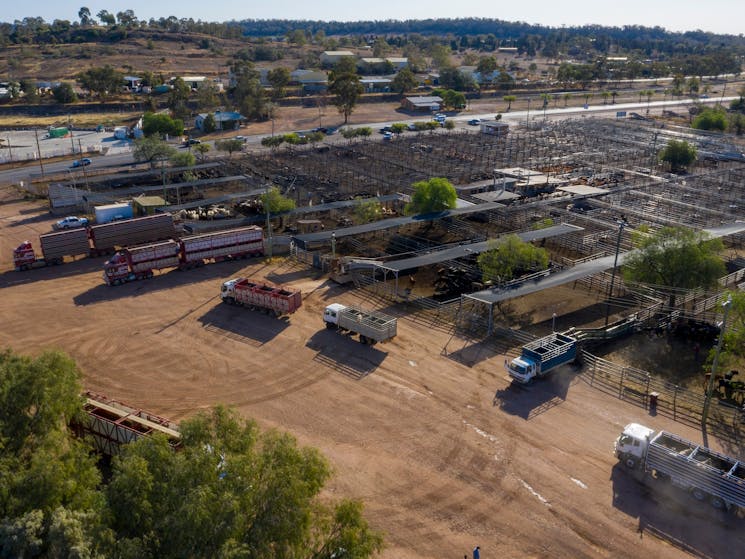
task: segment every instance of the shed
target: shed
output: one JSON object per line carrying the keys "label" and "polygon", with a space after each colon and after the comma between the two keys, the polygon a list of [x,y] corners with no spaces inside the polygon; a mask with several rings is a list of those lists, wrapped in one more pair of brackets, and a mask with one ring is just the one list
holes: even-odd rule
{"label": "shed", "polygon": [[321,221],[316,219],[302,219],[297,221],[297,225],[299,233],[309,233],[316,232],[320,231],[324,229],[323,225]]}
{"label": "shed", "polygon": [[402,102],[403,107],[409,110],[418,111],[433,111],[440,110],[443,100],[440,96],[418,96],[416,97],[406,97]]}
{"label": "shed", "polygon": [[142,195],[133,199],[138,215],[153,215],[157,209],[162,208],[169,204],[161,196],[150,196]]}

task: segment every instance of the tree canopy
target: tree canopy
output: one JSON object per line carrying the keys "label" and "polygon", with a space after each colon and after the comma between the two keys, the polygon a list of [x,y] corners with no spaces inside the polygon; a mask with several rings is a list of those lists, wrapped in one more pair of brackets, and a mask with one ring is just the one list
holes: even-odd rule
{"label": "tree canopy", "polygon": [[694,146],[683,140],[669,140],[666,146],[660,153],[660,160],[669,163],[673,171],[679,171],[683,169],[693,162],[697,156],[697,150]]}
{"label": "tree canopy", "polygon": [[409,204],[406,207],[406,213],[411,214],[423,214],[455,208],[457,193],[451,183],[446,178],[438,177],[424,181],[420,181],[413,184],[414,193]]}
{"label": "tree canopy", "polygon": [[123,75],[110,66],[107,65],[99,68],[91,68],[79,74],[77,78],[83,87],[96,94],[102,97],[119,91],[123,84]]}
{"label": "tree canopy", "polygon": [[291,210],[295,208],[295,202],[291,199],[283,196],[278,188],[275,186],[270,188],[267,192],[261,195],[260,199],[265,210],[272,214],[279,213]]}
{"label": "tree canopy", "polygon": [[719,255],[724,246],[720,239],[712,239],[705,233],[682,227],[665,227],[650,235],[639,233],[634,236],[637,248],[626,256],[622,269],[624,278],[631,281],[652,284],[659,287],[669,289],[673,298],[676,289],[708,288],[714,286],[719,278],[725,274],[725,266]]}
{"label": "tree canopy", "polygon": [[153,167],[156,161],[171,159],[176,151],[175,149],[162,140],[154,136],[152,137],[146,137],[135,140],[134,144],[133,157],[137,161],[149,162]]}
{"label": "tree canopy", "polygon": [[184,131],[184,122],[180,119],[174,119],[164,113],[160,113],[146,112],[143,117],[143,133],[148,137],[152,136],[163,137],[167,135],[172,136],[182,136]]}
{"label": "tree canopy", "polygon": [[163,436],[146,437],[122,447],[105,478],[101,475],[88,440],[74,437],[67,424],[82,413],[80,374],[72,360],[59,352],[47,352],[33,359],[5,351],[0,356],[0,558],[64,557],[86,559],[112,557],[121,559],[203,557],[259,559],[348,557],[366,559],[382,549],[383,539],[364,519],[360,501],[320,499],[320,492],[332,474],[329,464],[316,449],[299,446],[292,436],[275,430],[261,431],[254,421],[240,418],[235,411],[219,406],[181,422],[182,448],[175,452]]}
{"label": "tree canopy", "polygon": [[340,114],[344,115],[344,123],[346,124],[355,107],[358,100],[364,89],[357,74],[348,72],[339,74],[335,72],[332,75],[332,80],[328,90],[335,95],[334,102]]}
{"label": "tree canopy", "polygon": [[528,242],[523,241],[516,235],[508,235],[502,238],[489,241],[488,250],[478,256],[478,264],[485,282],[503,283],[525,273],[547,269],[549,262],[549,257],[547,251]]}

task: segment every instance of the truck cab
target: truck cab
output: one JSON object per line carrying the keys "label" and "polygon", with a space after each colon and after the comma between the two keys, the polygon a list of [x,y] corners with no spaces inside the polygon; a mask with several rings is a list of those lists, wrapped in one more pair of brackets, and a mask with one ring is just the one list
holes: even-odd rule
{"label": "truck cab", "polygon": [[16,270],[24,270],[33,265],[37,261],[36,255],[31,243],[29,241],[25,241],[13,251],[13,257],[14,265]]}
{"label": "truck cab", "polygon": [[234,278],[223,283],[221,289],[221,297],[223,300],[235,298],[235,285],[243,278]]}
{"label": "truck cab", "polygon": [[523,384],[527,383],[535,377],[537,372],[537,364],[523,356],[521,356],[514,359],[510,362],[504,362],[509,375],[516,381]]}
{"label": "truck cab", "polygon": [[615,446],[615,454],[629,469],[635,469],[645,458],[649,442],[654,434],[654,430],[642,425],[635,423],[631,423],[626,425],[621,435],[616,439]]}
{"label": "truck cab", "polygon": [[332,328],[338,325],[339,313],[346,308],[346,306],[338,303],[332,303],[325,308],[323,318],[327,328]]}

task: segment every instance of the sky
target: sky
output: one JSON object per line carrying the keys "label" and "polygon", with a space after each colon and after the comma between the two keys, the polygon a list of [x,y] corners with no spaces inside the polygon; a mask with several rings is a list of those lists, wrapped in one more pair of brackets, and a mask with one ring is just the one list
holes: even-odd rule
{"label": "sky", "polygon": [[575,0],[532,0],[528,2],[487,0],[322,0],[318,1],[298,0],[144,0],[113,1],[65,0],[37,0],[27,3],[4,0],[0,15],[0,21],[11,22],[28,17],[40,17],[49,22],[55,19],[76,20],[80,6],[87,6],[93,15],[104,9],[112,13],[132,9],[139,20],[172,16],[207,21],[221,21],[251,19],[299,19],[347,21],[395,19],[458,18],[475,17],[517,21],[554,27],[593,24],[608,26],[638,25],[662,27],[670,31],[685,31],[698,30],[739,35],[745,33],[745,1],[737,0],[627,0],[622,2]]}

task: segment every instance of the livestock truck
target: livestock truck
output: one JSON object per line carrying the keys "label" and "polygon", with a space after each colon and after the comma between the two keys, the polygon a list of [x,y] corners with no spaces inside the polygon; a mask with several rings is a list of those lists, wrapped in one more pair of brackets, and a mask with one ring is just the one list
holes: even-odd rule
{"label": "livestock truck", "polygon": [[222,302],[232,305],[240,305],[253,310],[258,310],[273,314],[277,317],[293,313],[302,306],[302,298],[300,290],[245,278],[235,278],[223,283],[221,290],[221,296]]}
{"label": "livestock truck", "polygon": [[13,259],[16,270],[26,270],[32,268],[63,263],[64,256],[97,256],[114,252],[116,248],[171,238],[176,234],[171,214],[159,214],[157,215],[118,221],[40,235],[41,256],[37,255],[29,241],[25,241],[14,250]]}
{"label": "livestock truck", "polygon": [[536,377],[542,377],[552,370],[560,366],[574,361],[577,357],[578,343],[576,338],[560,333],[552,333],[551,335],[532,341],[522,347],[521,355],[509,362],[505,361],[506,370],[513,380],[524,385]]}
{"label": "livestock truck", "polygon": [[347,306],[337,303],[332,303],[325,308],[323,318],[326,328],[358,335],[360,343],[371,345],[393,339],[397,334],[397,319],[379,312],[364,310],[351,306]]}
{"label": "livestock truck", "polygon": [[183,237],[179,240],[172,240],[125,248],[118,252],[104,264],[104,281],[109,285],[117,285],[135,280],[151,278],[156,270],[171,268],[187,269],[218,261],[264,255],[263,230],[255,225],[230,230]]}
{"label": "livestock truck", "polygon": [[652,479],[661,482],[665,481],[689,493],[695,500],[708,503],[717,510],[732,510],[745,507],[745,463],[732,458],[665,431],[656,432],[652,429],[636,423],[627,424],[615,443],[615,454],[626,467],[644,474],[645,479]]}

